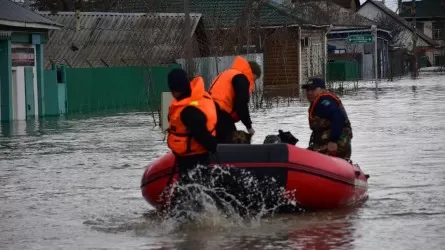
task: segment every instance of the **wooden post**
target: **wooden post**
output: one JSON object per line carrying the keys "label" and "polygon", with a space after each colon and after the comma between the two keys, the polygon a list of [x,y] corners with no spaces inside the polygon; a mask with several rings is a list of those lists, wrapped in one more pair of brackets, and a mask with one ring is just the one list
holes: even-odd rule
{"label": "wooden post", "polygon": [[378,57],[377,50],[378,40],[377,29],[376,25],[372,25],[371,28],[371,29],[373,36],[374,46],[373,61],[374,68],[375,86],[376,90],[378,90]]}
{"label": "wooden post", "polygon": [[184,48],[185,56],[185,69],[191,78],[194,74],[194,71],[192,55],[192,44],[191,40],[192,38],[190,14],[189,4],[189,0],[183,0],[185,18],[184,23],[184,32],[185,44]]}
{"label": "wooden post", "polygon": [[417,36],[416,17],[416,5],[415,0],[412,0],[412,7],[411,14],[413,19],[412,20],[413,32],[412,37],[413,47],[412,51],[413,55],[412,70],[412,77],[415,78],[417,77],[417,70],[418,68],[417,63],[418,65],[417,58]]}

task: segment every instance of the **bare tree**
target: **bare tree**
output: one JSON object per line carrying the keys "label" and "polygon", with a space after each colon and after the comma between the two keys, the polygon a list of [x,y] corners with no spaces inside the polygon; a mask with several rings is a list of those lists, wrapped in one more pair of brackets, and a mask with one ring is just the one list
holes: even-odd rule
{"label": "bare tree", "polygon": [[403,41],[407,41],[409,38],[409,34],[405,32],[404,31],[404,27],[400,24],[396,22],[391,18],[386,15],[381,14],[377,17],[376,21],[379,28],[380,26],[381,28],[390,32],[392,38],[390,42],[393,46],[401,46],[403,45]]}
{"label": "bare tree", "polygon": [[[57,31],[52,31],[48,47],[61,46],[56,51],[64,50],[67,46],[72,49],[62,58],[55,58],[61,54],[48,52],[46,56],[53,62],[66,64],[69,66],[96,67],[131,66],[149,66],[175,63],[180,59],[185,58],[185,37],[183,33],[177,30],[171,30],[175,22],[164,23],[159,13],[152,13],[156,11],[170,13],[173,8],[176,12],[179,6],[169,6],[167,1],[163,2],[158,0],[141,0],[142,7],[137,7],[137,12],[147,13],[136,19],[133,14],[117,22],[106,21],[106,15],[90,22],[82,22],[81,26],[63,28],[72,32],[62,37],[57,35]],[[203,26],[202,35],[194,37],[193,46],[193,61],[195,68],[199,69],[202,64],[211,62],[217,71],[208,78],[214,79],[217,73],[225,70],[218,61],[223,57],[232,57],[236,55],[252,55],[265,52],[266,46],[269,51],[268,68],[273,68],[277,73],[267,78],[267,86],[256,86],[251,99],[251,104],[255,109],[268,108],[275,104],[285,104],[298,99],[298,74],[303,74],[293,63],[297,60],[294,55],[289,55],[285,52],[288,48],[298,51],[295,47],[299,46],[300,40],[298,36],[297,28],[260,28],[264,22],[260,16],[263,0],[248,0],[241,14],[232,22],[228,23],[225,10],[208,13],[201,20],[199,26]],[[37,0],[34,4],[38,10],[56,12],[81,10],[79,21],[83,19],[83,11],[112,12],[128,12],[126,6],[130,0],[91,0],[87,1],[65,0]],[[152,73],[149,69],[144,75],[146,81],[147,99],[151,107],[157,85],[152,78]],[[308,64],[311,58],[303,57],[301,61]],[[316,68],[325,68],[318,61]],[[105,52],[97,58],[99,49]],[[200,51],[200,47],[206,47],[205,52]],[[156,107],[154,111],[160,111],[160,107]],[[161,9],[154,4],[163,5]],[[318,13],[321,21],[324,17]],[[146,21],[151,16],[153,21]],[[323,6],[315,6],[320,10]]]}

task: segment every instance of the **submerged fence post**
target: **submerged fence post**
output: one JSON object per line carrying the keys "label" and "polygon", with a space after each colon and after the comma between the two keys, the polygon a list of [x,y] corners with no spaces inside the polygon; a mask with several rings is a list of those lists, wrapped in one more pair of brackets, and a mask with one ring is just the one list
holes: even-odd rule
{"label": "submerged fence post", "polygon": [[372,25],[371,28],[373,36],[374,46],[374,68],[375,84],[376,92],[378,89],[378,54],[377,45],[378,47],[377,29],[376,25]]}

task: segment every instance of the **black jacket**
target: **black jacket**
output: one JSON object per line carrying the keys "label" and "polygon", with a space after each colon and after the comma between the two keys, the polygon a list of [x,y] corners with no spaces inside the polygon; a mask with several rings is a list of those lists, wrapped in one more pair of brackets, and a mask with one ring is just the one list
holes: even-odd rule
{"label": "black jacket", "polygon": [[189,106],[184,108],[181,112],[180,117],[182,122],[185,126],[189,132],[192,137],[200,144],[210,152],[216,152],[217,143],[217,139],[208,131],[206,126],[207,120],[206,116],[198,109],[192,106]]}
{"label": "black jacket", "polygon": [[237,114],[241,121],[246,127],[248,129],[252,128],[252,123],[248,106],[250,98],[249,88],[250,84],[248,78],[243,74],[237,74],[232,79],[232,84],[234,91],[235,95],[234,102],[234,110]]}

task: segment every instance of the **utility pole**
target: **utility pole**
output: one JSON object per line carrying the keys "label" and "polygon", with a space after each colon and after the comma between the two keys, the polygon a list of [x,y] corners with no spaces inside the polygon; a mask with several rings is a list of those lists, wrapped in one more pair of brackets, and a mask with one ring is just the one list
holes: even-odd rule
{"label": "utility pole", "polygon": [[185,60],[185,69],[189,75],[189,77],[193,77],[194,75],[194,71],[192,55],[192,48],[191,37],[192,39],[191,28],[190,13],[189,4],[189,0],[183,0],[184,10],[185,19],[184,22],[184,32],[185,44],[184,48]]}
{"label": "utility pole", "polygon": [[403,11],[402,8],[402,0],[398,0],[398,6],[397,4],[398,10],[398,14],[399,14]]}
{"label": "utility pole", "polygon": [[27,9],[30,9],[30,1],[28,0],[24,0],[24,4],[23,7]]}
{"label": "utility pole", "polygon": [[378,32],[376,24],[371,26],[371,30],[373,37],[373,43],[374,47],[373,60],[373,65],[375,82],[375,86],[376,92],[378,89],[378,82],[379,78],[378,73]]}
{"label": "utility pole", "polygon": [[415,0],[412,0],[412,7],[411,12],[412,20],[413,32],[412,36],[413,48],[413,60],[412,64],[413,68],[412,77],[415,78],[417,77],[417,68],[418,70],[417,63],[417,36],[416,17],[416,5]]}

